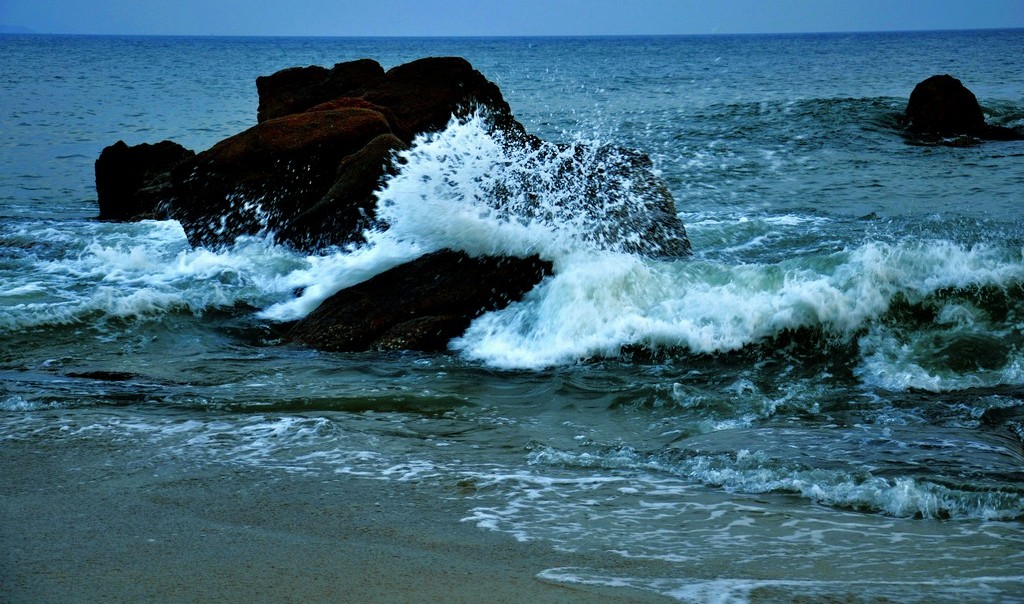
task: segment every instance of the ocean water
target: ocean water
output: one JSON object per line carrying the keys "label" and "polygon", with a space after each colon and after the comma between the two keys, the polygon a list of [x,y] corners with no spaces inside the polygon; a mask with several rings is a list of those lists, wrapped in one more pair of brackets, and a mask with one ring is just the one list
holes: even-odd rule
{"label": "ocean water", "polygon": [[[689,602],[1024,602],[1024,141],[955,146],[915,144],[899,135],[899,118],[914,84],[935,73],[951,73],[977,94],[990,123],[1024,128],[1024,30],[983,32],[557,39],[277,39],[0,36],[0,445],[30,438],[46,451],[106,442],[141,464],[164,459],[419,484],[469,504],[463,522],[561,550],[617,553],[635,569],[549,568],[539,575],[548,581],[633,587]],[[98,223],[92,164],[105,145],[171,139],[197,151],[256,123],[255,77],[291,66],[374,58],[386,67],[433,55],[463,55],[499,87],[526,129],[549,141],[574,144],[585,158],[573,183],[544,187],[558,162],[504,152],[472,117],[415,143],[401,172],[380,189],[381,209],[393,227],[362,246],[310,256],[253,236],[217,249],[191,248],[177,222]],[[478,318],[447,354],[327,354],[279,343],[280,323],[303,316],[330,294],[430,250],[447,247],[475,253],[539,253],[554,262],[555,272],[520,302]],[[563,209],[585,207],[606,144],[648,153],[670,190],[693,243],[693,257],[651,259],[592,237],[603,217]],[[478,185],[523,181],[538,181],[545,212],[502,216]]]}

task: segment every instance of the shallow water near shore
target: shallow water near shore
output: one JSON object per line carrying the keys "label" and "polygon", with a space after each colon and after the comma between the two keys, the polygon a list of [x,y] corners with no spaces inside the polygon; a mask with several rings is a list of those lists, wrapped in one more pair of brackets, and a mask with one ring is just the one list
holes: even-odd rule
{"label": "shallow water near shore", "polygon": [[[562,585],[618,587],[686,602],[1022,602],[1024,591],[1024,143],[1000,142],[954,147],[913,144],[899,134],[899,115],[914,84],[934,73],[952,73],[977,94],[991,124],[1024,127],[1024,33],[1001,32],[666,38],[405,40],[134,38],[2,36],[0,208],[0,447],[42,456],[109,449],[127,473],[164,462],[268,476],[368,481],[384,490],[415,487],[454,523],[548,549],[589,565],[552,563],[537,579]],[[671,190],[693,246],[692,258],[649,258],[593,238],[593,223],[569,213],[556,221],[496,215],[478,185],[546,171],[535,159],[502,155],[474,118],[415,144],[400,175],[382,187],[381,198],[392,231],[370,234],[368,245],[310,256],[253,236],[219,249],[192,249],[177,222],[97,223],[92,164],[102,148],[122,138],[130,144],[172,139],[198,151],[255,123],[255,77],[291,66],[373,57],[387,67],[427,55],[461,55],[500,87],[517,118],[542,139],[581,146],[620,145],[646,152]],[[518,303],[479,318],[446,354],[328,354],[280,344],[281,322],[301,317],[334,291],[441,246],[477,253],[539,253],[555,263],[554,274]],[[448,187],[428,194],[418,185],[433,178]],[[19,564],[8,555],[4,575]]]}

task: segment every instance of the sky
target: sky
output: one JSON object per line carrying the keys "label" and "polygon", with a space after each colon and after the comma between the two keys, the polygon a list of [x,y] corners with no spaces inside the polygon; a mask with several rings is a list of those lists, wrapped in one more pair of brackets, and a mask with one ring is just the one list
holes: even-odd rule
{"label": "sky", "polygon": [[77,34],[301,36],[536,36],[559,35],[630,35],[890,31],[1024,27],[1024,0],[505,0],[0,0],[0,28],[7,31]]}

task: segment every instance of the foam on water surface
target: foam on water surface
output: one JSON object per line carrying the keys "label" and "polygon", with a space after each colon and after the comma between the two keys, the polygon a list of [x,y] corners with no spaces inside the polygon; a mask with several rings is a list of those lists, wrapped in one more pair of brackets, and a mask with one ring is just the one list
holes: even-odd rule
{"label": "foam on water surface", "polygon": [[[938,391],[1021,383],[1024,338],[1014,322],[1023,310],[1018,299],[1024,278],[1021,249],[913,236],[822,243],[820,235],[849,227],[823,215],[691,213],[693,235],[705,246],[693,257],[659,258],[644,252],[644,233],[650,232],[650,186],[637,184],[652,175],[651,169],[597,141],[579,141],[563,146],[523,147],[489,132],[485,115],[476,115],[419,139],[399,157],[400,172],[381,187],[379,216],[388,228],[366,232],[366,243],[310,256],[273,243],[272,236],[244,237],[219,249],[189,248],[178,223],[89,224],[84,231],[50,223],[29,223],[3,235],[6,247],[17,251],[0,275],[6,306],[0,330],[155,316],[183,311],[194,315],[242,304],[259,308],[257,319],[279,322],[300,319],[335,292],[430,251],[447,248],[478,254],[539,255],[554,262],[554,273],[516,304],[480,317],[450,346],[465,358],[501,369],[536,369],[616,356],[635,348],[712,356],[767,344],[790,333],[806,332],[827,342],[856,343],[861,357],[859,376],[868,384],[893,390],[924,389]],[[956,366],[956,359],[974,349],[995,349],[979,366]],[[780,253],[791,241],[808,243],[800,253]],[[935,315],[927,324],[912,318],[921,313]]]}
{"label": "foam on water surface", "polygon": [[[105,473],[189,468],[265,476],[299,473],[316,480],[396,481],[432,493],[456,520],[587,556],[584,568],[549,568],[542,580],[651,590],[683,602],[850,601],[1021,602],[1022,329],[1021,163],[1018,142],[922,148],[900,138],[898,116],[921,66],[944,56],[966,75],[994,124],[1020,125],[1020,106],[1019,32],[936,32],[907,34],[500,40],[141,39],[27,36],[4,38],[11,117],[0,164],[0,439],[35,455],[64,459],[95,452]],[[371,56],[390,66],[426,55],[466,57],[498,85],[528,130],[560,144],[526,148],[503,144],[476,116],[416,142],[380,191],[382,218],[391,229],[367,232],[365,244],[311,255],[273,244],[272,233],[192,250],[177,223],[96,223],[92,165],[101,146],[123,136],[129,144],[172,139],[198,151],[252,124],[256,76],[285,67]],[[449,354],[332,354],[275,344],[276,323],[302,318],[333,292],[440,247],[480,254],[538,254],[554,263],[554,274],[516,305],[480,317]],[[641,208],[658,207],[653,174],[668,184],[693,245],[693,256],[676,259],[647,238]],[[261,219],[260,199],[238,199],[254,222]],[[201,117],[187,110],[196,98],[213,99]]]}
{"label": "foam on water surface", "polygon": [[145,221],[131,224],[94,223],[84,226],[76,224],[35,229],[32,223],[16,236],[35,248],[45,244],[44,255],[33,253],[23,256],[0,273],[0,284],[15,284],[26,270],[36,277],[29,287],[11,287],[4,295],[12,298],[0,320],[0,330],[9,331],[31,327],[154,317],[173,312],[186,312],[198,316],[212,309],[230,307],[238,303],[256,304],[289,294],[286,283],[280,283],[280,274],[293,270],[301,263],[301,257],[262,238],[241,238],[233,247],[215,250],[189,247],[180,225],[174,221],[159,222]]}

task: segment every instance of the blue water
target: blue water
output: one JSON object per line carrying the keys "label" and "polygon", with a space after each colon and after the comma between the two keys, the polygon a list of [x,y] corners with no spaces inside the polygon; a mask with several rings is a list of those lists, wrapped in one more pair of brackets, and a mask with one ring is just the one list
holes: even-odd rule
{"label": "blue water", "polygon": [[[691,602],[816,600],[954,602],[1024,600],[1024,141],[955,146],[913,144],[899,134],[899,118],[913,85],[934,73],[952,73],[977,95],[990,123],[1024,129],[1024,31],[563,39],[260,39],[1,36],[0,57],[0,443],[34,442],[44,451],[104,439],[139,459],[188,458],[198,464],[251,465],[282,472],[325,473],[415,483],[467,504],[469,523],[557,549],[616,552],[644,573],[598,568],[551,568],[541,574],[548,581],[625,585]],[[473,119],[416,142],[403,169],[379,193],[392,231],[370,234],[366,247],[309,256],[255,236],[218,249],[192,249],[177,222],[98,223],[92,166],[101,149],[121,138],[130,144],[171,139],[199,151],[256,123],[255,77],[288,67],[373,57],[386,67],[434,54],[463,56],[500,87],[518,120],[542,139],[590,148],[609,143],[645,151],[670,189],[693,244],[693,258],[656,260],[590,244],[585,219],[511,226],[495,219],[470,183],[546,167],[500,149]],[[539,252],[555,263],[555,273],[517,304],[479,318],[446,354],[328,354],[277,344],[277,322],[301,317],[331,292],[436,247],[505,253]],[[423,204],[422,179],[443,172],[452,184]]]}

